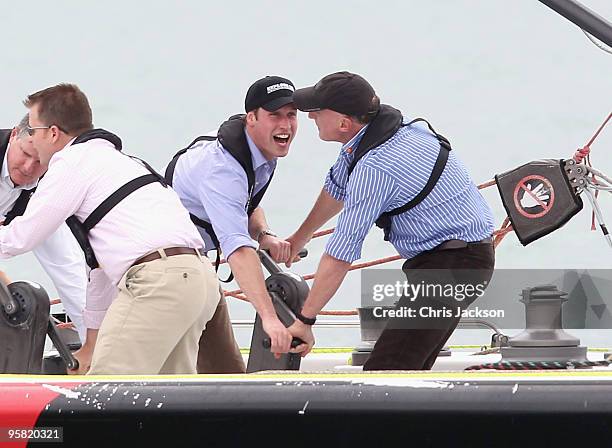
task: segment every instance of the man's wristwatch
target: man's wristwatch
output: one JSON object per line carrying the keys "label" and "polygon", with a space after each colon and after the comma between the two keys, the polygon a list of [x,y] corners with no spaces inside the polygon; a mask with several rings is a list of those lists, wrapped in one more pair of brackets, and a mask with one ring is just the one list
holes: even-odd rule
{"label": "man's wristwatch", "polygon": [[306,325],[310,325],[310,326],[314,325],[316,321],[316,317],[312,318],[307,317],[301,314],[301,312],[296,312],[295,314],[296,318]]}
{"label": "man's wristwatch", "polygon": [[269,229],[264,229],[260,231],[257,237],[257,242],[259,242],[260,238],[264,235],[266,235],[275,237],[279,236],[277,234],[273,232]]}

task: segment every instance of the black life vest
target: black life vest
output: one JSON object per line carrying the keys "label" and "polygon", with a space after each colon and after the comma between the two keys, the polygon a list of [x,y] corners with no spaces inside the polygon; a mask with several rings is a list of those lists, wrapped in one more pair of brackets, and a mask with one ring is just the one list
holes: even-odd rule
{"label": "black life vest", "polygon": [[[216,136],[199,136],[194,140],[185,148],[176,153],[172,160],[168,165],[165,172],[165,180],[168,185],[172,185],[173,177],[176,165],[180,156],[186,152],[200,141],[211,141],[218,140],[223,147],[240,165],[243,169],[247,177],[248,193],[248,198],[245,207],[248,216],[250,216],[260,203],[272,179],[274,173],[273,171],[267,183],[254,196],[255,178],[255,171],[252,162],[252,155],[246,138],[244,129],[245,125],[245,114],[239,114],[232,116],[221,125]],[[205,230],[210,237],[215,247],[217,253],[216,268],[218,269],[220,258],[220,244],[211,223],[200,218],[190,213],[192,222]]]}
{"label": "black life vest", "polygon": [[[121,201],[136,190],[144,186],[154,182],[159,182],[165,187],[167,186],[162,176],[153,169],[148,163],[134,156],[127,156],[141,162],[150,173],[138,177],[126,183],[113,193],[106,199],[82,222],[74,215],[68,218],[66,222],[76,239],[84,253],[86,262],[91,269],[99,268],[99,265],[88,237],[89,231],[114,207]],[[82,143],[94,139],[103,139],[109,141],[120,152],[122,148],[122,143],[120,138],[114,134],[102,129],[93,129],[82,134],[75,139],[72,145]]]}
{"label": "black life vest", "polygon": [[359,143],[354,150],[354,157],[348,168],[348,176],[350,176],[359,160],[365,156],[369,151],[381,145],[391,138],[401,127],[408,126],[418,122],[424,122],[440,143],[440,150],[431,174],[424,188],[412,199],[407,203],[390,211],[382,213],[376,221],[376,225],[384,230],[384,241],[389,240],[392,221],[392,217],[405,212],[422,202],[433,189],[445,168],[449,153],[452,149],[448,139],[437,133],[427,120],[419,117],[407,123],[403,124],[403,117],[400,111],[388,105],[383,104],[375,118],[372,120]]}
{"label": "black life vest", "polygon": [[[8,225],[15,217],[23,215],[31,196],[36,188],[34,188],[27,190],[22,190],[19,196],[13,205],[12,209],[6,213],[3,225]],[[0,169],[5,157],[10,139],[11,129],[0,129]]]}

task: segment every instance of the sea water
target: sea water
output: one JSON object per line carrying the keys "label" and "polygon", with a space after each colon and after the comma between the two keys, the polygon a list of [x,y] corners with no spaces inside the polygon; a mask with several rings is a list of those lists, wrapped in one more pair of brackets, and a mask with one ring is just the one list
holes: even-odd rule
{"label": "sea water", "polygon": [[[289,77],[299,87],[313,84],[325,74],[344,69],[364,75],[375,88],[382,100],[402,110],[407,117],[425,116],[441,134],[448,137],[477,184],[533,159],[566,157],[585,144],[612,108],[612,56],[596,48],[578,28],[535,0],[470,0],[351,2],[313,0],[306,2],[130,2],[112,0],[100,3],[59,0],[52,3],[13,3],[4,9],[0,36],[5,45],[0,72],[0,127],[12,127],[27,111],[20,103],[27,94],[59,82],[76,82],[88,95],[93,108],[95,125],[114,131],[123,138],[125,151],[144,158],[161,171],[174,153],[202,133],[217,126],[231,114],[242,112],[245,91],[254,80],[271,73]],[[314,124],[300,113],[298,133],[285,160],[280,160],[275,178],[263,203],[271,228],[284,237],[292,233],[306,215],[321,188],[325,174],[337,156],[340,144],[320,142]],[[599,232],[591,232],[589,206],[563,228],[525,248],[510,234],[496,252],[498,268],[610,268],[612,253]],[[54,295],[54,287],[31,254],[0,263],[12,278],[39,281]],[[354,310],[360,299],[360,275],[352,273],[326,308]],[[593,166],[612,175],[612,129],[607,129],[593,146]],[[363,246],[362,261],[394,254],[393,248],[382,240],[380,231],[374,228]],[[358,337],[356,330],[320,330],[319,345],[353,345]],[[309,258],[294,267],[301,275],[315,271],[326,238],[311,242]],[[483,192],[500,224],[506,215],[494,186]],[[248,305],[229,299],[233,319],[252,319],[253,311]],[[609,0],[583,1],[611,21],[612,4]],[[600,200],[605,215],[612,217],[612,199],[606,193]],[[600,332],[585,332],[600,346],[609,339]],[[490,335],[485,329],[470,332],[484,342]],[[248,332],[238,331],[241,346],[248,345]]]}

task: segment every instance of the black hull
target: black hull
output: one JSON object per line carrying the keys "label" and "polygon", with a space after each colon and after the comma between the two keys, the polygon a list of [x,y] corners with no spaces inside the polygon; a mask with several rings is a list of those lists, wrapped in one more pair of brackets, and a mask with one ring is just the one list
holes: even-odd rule
{"label": "black hull", "polygon": [[[42,400],[33,427],[63,427],[63,446],[78,445],[88,440],[97,445],[140,446],[174,443],[178,446],[242,446],[246,444],[300,446],[355,446],[397,442],[422,446],[512,446],[556,443],[562,446],[578,437],[606,441],[612,434],[612,377],[605,373],[599,378],[574,380],[570,374],[549,380],[540,374],[529,377],[504,378],[504,374],[466,375],[460,380],[423,379],[423,375],[356,375],[349,379],[333,379],[331,374],[319,380],[308,375],[302,380],[277,375],[270,379],[244,376],[225,380],[221,377],[193,377],[185,380],[99,381],[71,385],[41,381],[31,385],[1,383],[0,392],[14,387],[14,393],[35,395],[40,386],[45,393],[53,392],[53,398]],[[8,417],[10,406],[6,393],[0,393],[0,418]]]}

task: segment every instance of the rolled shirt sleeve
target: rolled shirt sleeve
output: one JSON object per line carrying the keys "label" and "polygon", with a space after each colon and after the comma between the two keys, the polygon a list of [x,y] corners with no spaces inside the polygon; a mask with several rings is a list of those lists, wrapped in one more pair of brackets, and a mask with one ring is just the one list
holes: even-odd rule
{"label": "rolled shirt sleeve", "polygon": [[328,241],[325,250],[327,254],[337,259],[351,263],[360,258],[363,242],[373,224],[383,211],[388,210],[392,199],[397,192],[397,187],[394,180],[388,175],[382,171],[369,166],[359,166],[352,174],[346,188],[346,192],[343,210],[339,217],[336,229]]}

